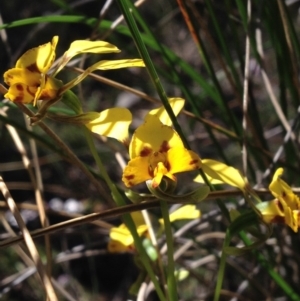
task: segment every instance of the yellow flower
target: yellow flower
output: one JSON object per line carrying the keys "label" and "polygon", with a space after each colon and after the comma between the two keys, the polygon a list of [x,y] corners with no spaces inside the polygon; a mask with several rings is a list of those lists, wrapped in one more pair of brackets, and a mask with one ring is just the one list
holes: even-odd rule
{"label": "yellow flower", "polygon": [[[124,225],[126,224],[122,224],[118,227],[113,227],[110,231],[110,240],[108,244],[108,250],[110,253],[129,252],[134,252],[135,250],[133,237],[132,237],[130,232],[126,226]],[[147,237],[146,236],[147,231],[148,227],[146,225],[142,225],[137,228],[138,235]]]}
{"label": "yellow flower", "polygon": [[[154,115],[158,117],[163,124],[170,126],[172,126],[172,122],[164,106],[159,106],[161,107],[152,110],[146,115],[145,120],[147,119],[149,115]],[[171,97],[173,98],[168,98],[169,103],[172,109],[175,116],[177,116],[180,112],[184,106],[185,100],[181,98],[177,97]]]}
{"label": "yellow flower", "polygon": [[[188,204],[190,205],[185,205],[172,212],[169,216],[170,220],[171,223],[178,220],[193,219],[199,218],[201,216],[201,212],[196,208],[196,205],[194,205]],[[162,218],[160,219],[159,220],[160,224],[162,224],[163,226],[164,222]]]}
{"label": "yellow flower", "polygon": [[[110,229],[110,240],[108,244],[108,251],[112,253],[127,252],[131,252],[135,251],[134,242],[134,240],[129,230],[126,226],[125,224],[122,224],[118,227],[114,227]],[[144,236],[145,237],[149,236],[148,235],[148,228],[144,221],[144,219],[141,212],[132,212],[131,215],[136,226],[137,227],[137,231],[140,237]]]}
{"label": "yellow flower", "polygon": [[80,40],[72,42],[69,48],[64,54],[61,60],[50,75],[49,72],[55,59],[55,51],[58,40],[58,36],[54,36],[52,41],[29,50],[22,55],[17,62],[14,68],[9,70],[4,73],[4,81],[10,87],[4,97],[12,101],[26,103],[24,104],[33,103],[34,106],[38,100],[58,100],[64,93],[72,88],[76,85],[92,72],[96,70],[101,70],[116,69],[130,67],[144,67],[144,62],[140,59],[128,59],[105,61],[100,61],[91,66],[80,75],[65,85],[59,80],[55,78],[58,72],[76,55],[84,53],[117,53],[121,51],[115,46],[104,41],[90,41]]}
{"label": "yellow flower", "polygon": [[59,89],[62,85],[61,81],[48,76],[47,74],[55,58],[55,49],[59,38],[55,36],[52,41],[38,47],[29,50],[22,55],[16,63],[15,68],[10,69],[4,73],[4,81],[9,86],[9,90],[4,96],[12,101],[26,103],[31,103],[38,99],[49,100],[57,97]]}
{"label": "yellow flower", "polygon": [[100,112],[88,112],[79,114],[75,116],[55,115],[50,115],[53,119],[62,122],[70,123],[75,124],[83,124],[92,132],[102,136],[114,138],[118,140],[122,143],[128,143],[128,129],[130,124],[132,120],[132,114],[128,109],[124,108],[111,108]]}
{"label": "yellow flower", "polygon": [[201,160],[199,156],[192,151],[185,149],[182,141],[177,133],[172,127],[162,124],[158,117],[155,115],[149,115],[144,124],[137,128],[132,138],[129,148],[130,161],[124,170],[122,179],[126,186],[130,187],[146,181],[152,179],[152,187],[155,188],[161,183],[163,176],[167,177],[176,182],[175,172],[176,173],[199,169],[201,166]]}
{"label": "yellow flower", "polygon": [[298,230],[300,223],[300,198],[294,194],[290,186],[284,181],[280,178],[283,173],[283,168],[277,169],[269,186],[270,191],[276,199],[272,201],[263,203],[256,205],[260,211],[262,215],[263,220],[267,223],[279,223],[283,222],[293,229],[294,232],[298,232]]}
{"label": "yellow flower", "polygon": [[[126,224],[122,224],[118,227],[114,227],[110,229],[110,240],[108,244],[108,251],[112,253],[129,252],[134,252],[135,250],[133,237],[128,229],[125,225]],[[178,220],[199,218],[201,215],[200,211],[197,209],[195,205],[185,205],[176,210],[170,214],[170,223]],[[145,223],[144,219],[141,212],[132,212],[131,215],[136,226],[138,233],[140,237],[148,238],[148,228]],[[159,219],[159,223],[163,226],[163,219]]]}

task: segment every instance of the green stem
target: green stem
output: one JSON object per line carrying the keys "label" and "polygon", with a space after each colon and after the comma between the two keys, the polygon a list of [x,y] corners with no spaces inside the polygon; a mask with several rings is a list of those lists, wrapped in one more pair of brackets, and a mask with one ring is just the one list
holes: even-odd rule
{"label": "green stem", "polygon": [[175,129],[180,136],[186,148],[190,149],[189,144],[183,133],[181,128],[173,111],[169,103],[168,98],[157,73],[140,33],[132,13],[129,9],[129,5],[126,0],[117,0],[120,8],[127,23],[133,39],[134,39],[136,46],[141,56],[144,61],[150,77],[163,104],[172,122]]}
{"label": "green stem", "polygon": [[164,222],[165,234],[166,234],[167,252],[168,261],[167,268],[167,281],[168,293],[169,301],[177,301],[178,299],[177,288],[175,276],[175,270],[174,253],[173,238],[171,224],[169,217],[169,214],[167,202],[163,201],[160,201],[160,206]]}
{"label": "green stem", "polygon": [[225,272],[226,262],[227,255],[225,251],[226,247],[230,246],[229,245],[231,236],[230,233],[229,229],[227,229],[225,239],[223,245],[222,252],[219,269],[218,271],[217,282],[213,301],[218,301],[219,299]]}
{"label": "green stem", "polygon": [[[161,301],[167,301],[162,290],[154,272],[151,266],[150,260],[142,244],[142,240],[138,234],[135,224],[130,214],[123,214],[123,219],[126,226],[130,231],[135,243],[136,248],[139,254],[141,260],[150,278],[154,285],[156,292],[159,297]],[[124,198],[119,191],[115,185],[111,180],[97,152],[92,136],[91,132],[85,128],[85,135],[91,152],[95,160],[99,170],[103,178],[107,184],[112,194],[114,200],[118,206],[122,206],[126,205]]]}
{"label": "green stem", "polygon": [[[296,301],[300,301],[300,297],[293,289],[274,269],[264,256],[264,255],[255,250],[254,249],[253,253],[259,262],[266,270],[272,278],[279,286],[291,300]],[[213,301],[218,301],[220,296],[221,289],[224,277],[226,262],[227,255],[226,250],[229,246],[231,237],[232,237],[234,231],[230,231],[230,229],[227,229],[226,236],[223,245],[222,252],[218,274],[214,297]],[[249,239],[244,231],[241,231],[239,234],[246,246],[248,246],[252,244],[251,240]]]}
{"label": "green stem", "polygon": [[[265,256],[257,251],[254,251],[254,253],[259,262],[266,270],[272,278],[274,282],[278,284],[281,289],[285,292],[286,296],[288,296],[290,300],[296,301],[300,301],[300,297],[290,285],[277,273],[265,257]],[[243,231],[240,235],[243,241],[246,245],[250,245],[251,241]]]}

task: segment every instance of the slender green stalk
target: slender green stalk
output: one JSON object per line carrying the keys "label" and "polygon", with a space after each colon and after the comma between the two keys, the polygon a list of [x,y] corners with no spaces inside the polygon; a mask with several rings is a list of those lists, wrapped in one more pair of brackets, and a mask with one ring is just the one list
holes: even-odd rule
{"label": "slender green stalk", "polygon": [[[150,260],[144,248],[140,237],[137,232],[137,230],[131,215],[127,213],[123,215],[123,219],[125,224],[130,231],[133,238],[141,260],[150,278],[154,285],[156,291],[161,301],[166,301],[166,299],[150,263]],[[107,184],[112,194],[114,200],[118,206],[122,206],[126,205],[124,198],[119,191],[115,185],[111,180],[97,152],[92,136],[91,132],[85,128],[85,133],[88,144],[91,152],[95,160],[99,170],[103,178]]]}
{"label": "slender green stalk", "polygon": [[136,46],[140,54],[144,61],[151,79],[162,102],[172,122],[175,129],[180,136],[185,146],[190,149],[189,144],[183,133],[181,128],[173,111],[169,103],[168,98],[164,89],[160,81],[159,77],[153,64],[144,42],[139,32],[138,28],[127,3],[127,0],[117,0],[124,17],[129,26],[132,36],[136,44]]}
{"label": "slender green stalk", "polygon": [[220,264],[218,272],[216,288],[215,287],[215,292],[213,301],[218,301],[219,299],[225,272],[226,262],[227,255],[225,251],[224,251],[229,245],[231,236],[230,235],[229,229],[227,229],[225,239],[223,244],[222,253],[220,261]]}
{"label": "slender green stalk", "polygon": [[[269,274],[270,276],[274,281],[285,293],[290,299],[291,300],[296,301],[300,301],[300,297],[286,281],[278,274],[264,256],[263,254],[259,253],[255,250],[254,253],[259,262],[265,269]],[[246,245],[250,245],[251,243],[250,239],[247,236],[243,231],[240,235],[242,239]]]}
{"label": "slender green stalk", "polygon": [[167,202],[164,201],[160,201],[160,206],[164,223],[165,233],[166,237],[167,249],[168,264],[167,265],[167,281],[168,293],[169,301],[177,301],[178,299],[177,288],[175,274],[174,250],[173,239],[171,224],[170,222]]}
{"label": "slender green stalk", "polygon": [[[158,70],[164,77],[168,79],[176,85],[180,90],[188,102],[191,106],[192,112],[197,116],[203,117],[202,111],[199,106],[199,99],[201,99],[201,95],[193,95],[191,91],[187,88],[180,75],[174,66],[179,66],[182,70],[188,73],[187,69],[191,70],[187,64],[177,56],[160,43],[155,36],[148,27],[136,8],[133,4],[130,4],[130,8],[133,12],[136,19],[139,25],[143,30],[147,34],[141,34],[142,37],[145,43],[149,40],[150,43],[147,44],[153,49],[157,49],[161,55],[168,67],[166,72],[162,68]],[[218,152],[220,156],[224,162],[229,163],[224,152],[224,150],[215,136],[211,128],[205,124],[204,125],[206,130]],[[197,73],[195,78],[192,79],[197,82],[207,93],[209,95],[219,103],[222,101],[220,98],[217,100],[218,95],[214,92],[216,91],[210,92],[209,83],[200,83],[197,79],[201,79],[201,74]]]}
{"label": "slender green stalk", "polygon": [[[269,274],[271,278],[272,278],[291,300],[296,301],[300,301],[300,297],[293,289],[274,269],[262,254],[256,251],[252,251],[252,255],[253,253],[259,262],[265,269]],[[229,245],[233,233],[228,227],[223,245],[219,269],[218,271],[217,282],[215,290],[214,301],[218,301],[220,296],[221,289],[224,278],[227,254],[225,250],[228,249]],[[248,246],[252,244],[251,240],[249,239],[244,231],[241,231],[239,234],[246,246]]]}

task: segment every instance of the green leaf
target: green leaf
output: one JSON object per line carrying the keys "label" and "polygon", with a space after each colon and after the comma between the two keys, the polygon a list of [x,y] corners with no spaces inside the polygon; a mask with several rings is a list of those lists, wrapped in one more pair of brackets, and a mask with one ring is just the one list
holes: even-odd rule
{"label": "green leaf", "polygon": [[83,113],[83,112],[80,100],[79,99],[75,93],[70,90],[68,90],[64,93],[63,93],[61,101],[68,107],[73,110],[76,114],[80,114]]}

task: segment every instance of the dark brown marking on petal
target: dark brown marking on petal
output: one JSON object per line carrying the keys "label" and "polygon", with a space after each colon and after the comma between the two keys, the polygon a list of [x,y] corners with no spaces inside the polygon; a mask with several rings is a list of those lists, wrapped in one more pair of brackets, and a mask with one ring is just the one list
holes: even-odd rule
{"label": "dark brown marking on petal", "polygon": [[36,63],[35,63],[31,64],[31,65],[26,67],[26,69],[30,71],[30,72],[39,73],[40,73],[40,71],[37,66]]}
{"label": "dark brown marking on petal", "polygon": [[150,147],[145,146],[140,152],[140,156],[143,157],[149,156],[151,154],[152,150]]}
{"label": "dark brown marking on petal", "polygon": [[128,245],[130,246],[127,246],[127,250],[130,250],[128,251],[133,250],[133,246],[132,245]]}
{"label": "dark brown marking on petal", "polygon": [[166,161],[165,160],[164,165],[169,172],[171,168],[171,167],[170,163],[168,162],[170,161]]}
{"label": "dark brown marking on petal", "polygon": [[284,210],[284,209],[280,201],[278,200],[277,199],[276,204],[282,213]]}
{"label": "dark brown marking on petal", "polygon": [[19,95],[13,99],[13,101],[18,102],[23,102],[23,96],[25,95],[21,94],[23,95]]}
{"label": "dark brown marking on petal", "polygon": [[13,75],[9,74],[7,76],[6,74],[5,80],[6,84],[10,86],[11,86],[11,79],[15,78],[14,77]]}
{"label": "dark brown marking on petal", "polygon": [[189,165],[193,165],[198,163],[200,161],[197,159],[193,159],[195,160],[191,160],[189,163]]}
{"label": "dark brown marking on petal", "polygon": [[26,90],[28,93],[29,94],[34,98],[35,97],[35,93],[34,93],[31,91],[29,86],[27,86]]}
{"label": "dark brown marking on petal", "polygon": [[161,145],[159,152],[167,152],[170,148],[168,141],[165,141],[165,139]]}
{"label": "dark brown marking on petal", "polygon": [[127,250],[131,252],[135,252],[135,250],[136,250],[134,245],[129,245],[127,248]]}
{"label": "dark brown marking on petal", "polygon": [[48,92],[44,91],[43,91],[39,98],[43,100],[51,100],[52,97],[51,96]]}
{"label": "dark brown marking on petal", "polygon": [[284,190],[282,193],[282,197],[285,198],[286,196],[286,194]]}
{"label": "dark brown marking on petal", "polygon": [[22,85],[20,84],[16,84],[16,89],[19,91],[23,91],[24,89]]}
{"label": "dark brown marking on petal", "polygon": [[151,178],[155,177],[154,176],[154,172],[152,168],[151,167],[150,165],[148,168],[148,173]]}
{"label": "dark brown marking on petal", "polygon": [[285,221],[284,217],[278,216],[274,217],[271,221],[273,223],[281,223],[279,224],[284,223],[285,223]]}
{"label": "dark brown marking on petal", "polygon": [[134,179],[135,177],[135,175],[131,174],[132,175],[128,175],[124,176],[126,180],[127,179],[129,181]]}

